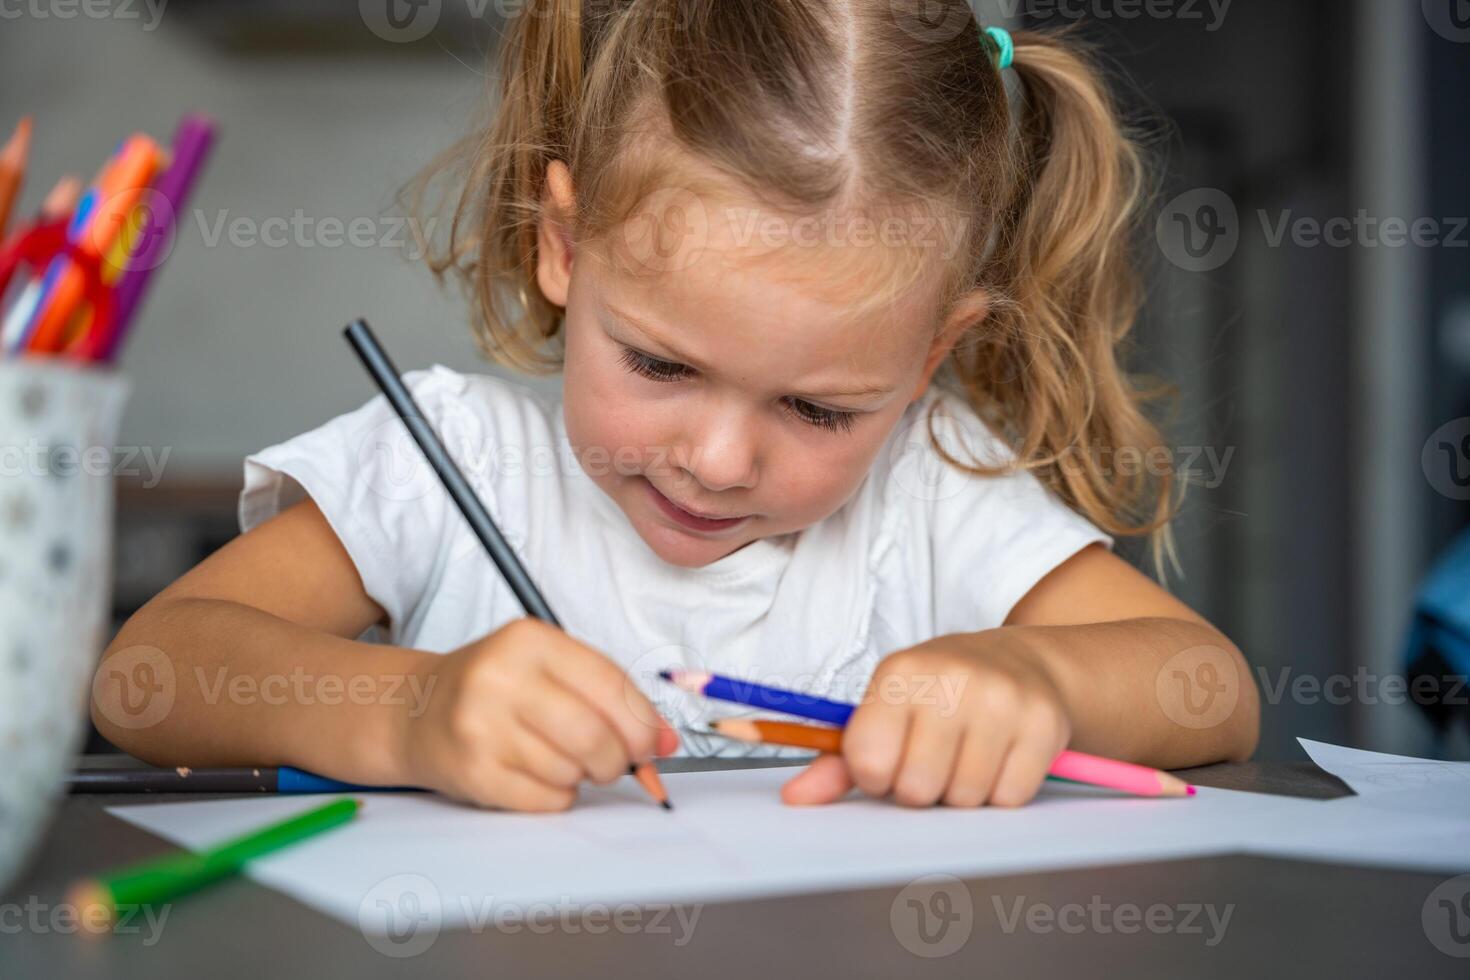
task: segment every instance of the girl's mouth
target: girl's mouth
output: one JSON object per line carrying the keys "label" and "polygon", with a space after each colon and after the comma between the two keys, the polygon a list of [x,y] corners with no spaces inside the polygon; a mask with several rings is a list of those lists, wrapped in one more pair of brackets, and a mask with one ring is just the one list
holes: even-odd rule
{"label": "girl's mouth", "polygon": [[727,530],[748,521],[751,515],[719,518],[705,516],[690,512],[672,501],[660,491],[645,477],[645,483],[655,505],[666,518],[683,528],[693,531],[709,533]]}

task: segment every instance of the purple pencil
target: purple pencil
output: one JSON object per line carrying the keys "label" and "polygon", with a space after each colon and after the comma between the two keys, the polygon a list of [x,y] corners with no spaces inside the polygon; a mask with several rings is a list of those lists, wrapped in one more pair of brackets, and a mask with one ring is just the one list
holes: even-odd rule
{"label": "purple pencil", "polygon": [[115,285],[112,327],[97,337],[95,349],[85,353],[95,360],[109,363],[114,359],[129,329],[136,310],[156,269],[167,257],[175,235],[178,217],[184,207],[212,146],[216,132],[215,123],[203,114],[191,114],[181,119],[171,148],[172,162],[143,200],[153,205],[147,208],[139,249],[129,260],[126,269]]}

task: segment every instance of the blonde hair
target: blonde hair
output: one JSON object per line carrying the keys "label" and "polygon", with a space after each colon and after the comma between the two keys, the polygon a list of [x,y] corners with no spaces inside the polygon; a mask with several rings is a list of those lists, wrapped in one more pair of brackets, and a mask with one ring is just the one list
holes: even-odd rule
{"label": "blonde hair", "polygon": [[[1147,176],[1139,143],[1125,131],[1099,68],[1088,52],[1065,35],[1018,30],[1013,36],[1018,110],[1013,114],[994,49],[963,0],[936,6],[926,0],[536,0],[513,18],[501,43],[488,122],[433,163],[408,190],[409,206],[421,211],[437,177],[455,176],[447,243],[425,249],[436,276],[456,276],[472,296],[476,337],[487,358],[522,371],[547,373],[560,367],[562,311],[536,286],[537,237],[548,165],[563,160],[576,190],[575,215],[565,216],[575,242],[600,243],[660,187],[678,186],[703,199],[731,188],[786,214],[959,215],[961,239],[940,271],[938,325],[965,295],[979,288],[990,296],[989,314],[966,328],[946,366],[968,401],[1014,448],[1017,466],[1030,470],[1068,505],[1113,536],[1152,536],[1156,568],[1173,547],[1168,528],[1178,504],[1171,468],[1111,467],[1093,450],[1160,451],[1161,435],[1141,407],[1151,397],[1122,370],[1120,351],[1138,313],[1139,283],[1133,250]],[[873,288],[871,303],[892,296],[935,268],[932,246],[895,252],[886,288]],[[947,457],[952,464],[979,475],[1003,471]]]}

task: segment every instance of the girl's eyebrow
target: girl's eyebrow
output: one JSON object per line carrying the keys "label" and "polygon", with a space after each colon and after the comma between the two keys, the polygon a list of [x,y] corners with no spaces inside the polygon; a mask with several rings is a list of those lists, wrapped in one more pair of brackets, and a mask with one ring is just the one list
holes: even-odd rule
{"label": "girl's eyebrow", "polygon": [[[679,351],[675,346],[664,339],[646,323],[638,318],[609,304],[606,308],[613,316],[642,333],[644,337],[665,350],[681,363],[702,371],[707,369],[699,360]],[[892,385],[858,383],[850,387],[807,391],[802,394],[818,398],[827,397],[859,397],[891,394],[895,389]]]}
{"label": "girl's eyebrow", "polygon": [[664,339],[645,322],[636,317],[609,304],[607,308],[612,315],[638,331],[647,339],[663,349],[683,363],[701,370],[706,368],[698,359],[689,356]]}

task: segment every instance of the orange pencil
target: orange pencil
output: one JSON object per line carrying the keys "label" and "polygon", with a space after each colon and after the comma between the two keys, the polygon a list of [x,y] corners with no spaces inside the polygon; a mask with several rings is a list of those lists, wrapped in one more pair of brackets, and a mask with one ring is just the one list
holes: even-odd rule
{"label": "orange pencil", "polygon": [[4,239],[9,217],[19,193],[24,176],[31,138],[32,122],[28,116],[21,119],[10,139],[0,151],[0,239]]}
{"label": "orange pencil", "polygon": [[651,761],[641,764],[635,763],[630,765],[629,774],[633,775],[651,798],[666,810],[672,810],[672,806],[657,769]]}
{"label": "orange pencil", "polygon": [[[1050,776],[1143,796],[1181,797],[1194,795],[1194,788],[1171,774],[1147,767],[1067,750],[1059,755],[1049,770]],[[721,719],[710,724],[716,734],[740,740],[807,748],[828,753],[840,753],[843,730],[786,722],[744,719]]]}
{"label": "orange pencil", "polygon": [[[134,206],[152,180],[162,158],[161,148],[146,136],[140,134],[130,138],[99,184],[93,212],[80,234],[77,245],[83,253],[100,261],[120,234]],[[58,275],[52,288],[44,298],[27,348],[34,352],[49,353],[63,349],[68,338],[69,328],[80,308],[86,286],[85,273],[73,263],[67,262]]]}

